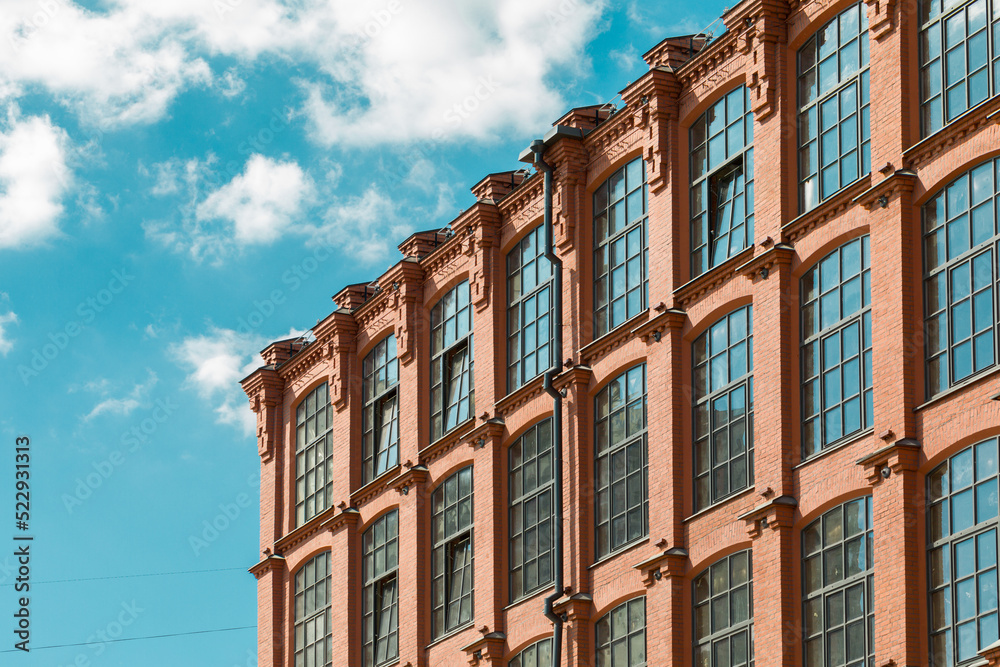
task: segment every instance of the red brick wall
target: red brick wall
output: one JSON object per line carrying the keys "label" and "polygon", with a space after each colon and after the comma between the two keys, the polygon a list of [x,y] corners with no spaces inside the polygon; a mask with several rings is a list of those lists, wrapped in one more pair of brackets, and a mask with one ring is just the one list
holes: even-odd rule
{"label": "red brick wall", "polygon": [[[1000,127],[986,116],[997,109],[996,99],[923,142],[918,135],[916,3],[888,2],[889,22],[873,27],[887,3],[871,1],[872,174],[803,216],[797,211],[795,60],[797,47],[851,1],[745,1],[725,16],[729,31],[677,71],[653,71],[623,93],[628,106],[580,140],[562,139],[545,156],[555,166],[555,241],[564,265],[564,353],[576,368],[564,374],[564,544],[566,586],[577,598],[566,610],[564,665],[594,665],[594,622],[632,596],[646,595],[648,665],[691,665],[691,579],[714,561],[737,550],[753,549],[756,665],[772,667],[802,664],[800,530],[825,511],[854,497],[873,495],[876,575],[876,665],[927,665],[924,474],[961,448],[1000,433],[1000,374],[996,369],[925,405],[920,205],[955,175],[1000,150]],[[400,509],[400,665],[416,667],[478,664],[466,647],[492,632],[505,633],[500,645],[484,647],[479,664],[502,665],[525,646],[551,635],[551,625],[541,614],[543,592],[511,605],[508,598],[507,447],[529,426],[552,414],[552,402],[535,380],[507,397],[505,255],[527,231],[542,223],[541,177],[535,175],[498,203],[480,202],[452,223],[455,236],[424,257],[404,260],[379,279],[383,291],[352,311],[334,313],[314,329],[318,340],[275,370],[263,369],[244,383],[259,415],[261,446],[261,549],[281,556],[257,565],[260,665],[287,667],[293,664],[293,584],[295,571],[318,551],[331,549],[334,665],[361,664],[361,533],[385,510]],[[827,253],[863,233],[871,238],[875,426],[842,445],[804,463],[800,454],[799,278]],[[754,304],[756,486],[696,514],[693,502],[691,342],[718,318],[746,303]],[[750,86],[755,114],[756,246],[691,282],[689,273],[688,127],[707,106],[743,82]],[[596,564],[594,550],[593,398],[617,373],[644,361],[648,368],[649,537]],[[639,155],[646,159],[649,182],[649,311],[597,341],[592,338],[591,193],[611,173]],[[430,635],[430,492],[453,471],[474,464],[475,500],[475,623],[436,642]],[[429,310],[445,291],[466,278],[473,286],[477,417],[436,443],[429,443]],[[365,353],[391,330],[400,347],[401,466],[362,487],[360,366]],[[294,525],[294,413],[297,402],[324,380],[334,396],[335,462],[334,507],[302,528]],[[636,566],[671,549],[685,550],[658,562],[661,580]],[[767,506],[778,495],[795,499],[794,508]],[[284,389],[265,397],[262,381]],[[877,474],[884,462],[893,472],[887,479]],[[857,461],[885,449],[865,467]],[[920,448],[890,447],[906,439]],[[486,447],[471,446],[482,434]]]}

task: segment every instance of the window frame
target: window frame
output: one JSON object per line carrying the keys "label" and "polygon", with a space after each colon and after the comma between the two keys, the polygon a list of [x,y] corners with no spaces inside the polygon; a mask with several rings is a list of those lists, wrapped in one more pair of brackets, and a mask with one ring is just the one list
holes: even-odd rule
{"label": "window frame", "polygon": [[[593,211],[594,339],[600,338],[648,308],[648,187],[645,162],[639,155],[616,170],[596,188],[592,196]],[[615,274],[620,271],[623,283],[621,294],[614,288]],[[624,211],[621,225],[611,229],[619,208]],[[615,315],[614,306],[621,302],[623,309],[620,320]],[[612,193],[612,187],[620,182],[622,189],[620,195]],[[639,164],[639,183],[633,186],[632,181],[637,178],[634,167]],[[630,277],[638,271],[638,284],[630,284]],[[633,216],[632,209],[638,201],[641,211]],[[622,248],[620,260],[613,257],[618,247]]]}
{"label": "window frame", "polygon": [[[324,382],[311,390],[296,404],[295,495],[295,525],[300,526],[327,510],[332,502],[333,479],[332,408],[330,404],[328,383]],[[315,490],[311,494],[307,492],[310,476],[314,479],[324,477],[318,483],[314,481]],[[308,438],[310,422],[314,424],[312,438]],[[326,414],[325,425],[318,415],[325,410]],[[313,465],[308,465],[311,457]],[[322,458],[318,457],[322,449]]]}
{"label": "window frame", "polygon": [[[751,303],[730,311],[711,324],[692,343],[692,433],[694,438],[693,457],[694,486],[693,490],[695,511],[699,511],[717,504],[753,486],[755,477],[754,426],[753,308]],[[727,381],[717,388],[713,388],[713,361],[724,356]],[[733,350],[741,346],[744,351],[744,374],[733,377]],[[733,465],[742,458],[745,471],[745,480],[741,487],[733,487]],[[743,452],[733,455],[733,442],[734,426],[743,425]],[[726,461],[716,461],[718,450],[716,439],[724,431],[726,435]],[[724,349],[714,349],[716,327],[724,326],[726,338]],[[743,336],[733,343],[734,320],[744,313]],[[716,484],[718,471],[725,471],[728,491],[717,493]],[[720,417],[712,406],[726,399],[726,420],[720,425],[717,421]],[[732,399],[742,391],[743,413],[733,416]],[[707,497],[700,498],[703,479]]]}
{"label": "window frame", "polygon": [[[365,357],[363,364],[363,389],[362,426],[364,448],[363,457],[364,483],[369,483],[399,464],[399,364],[397,356],[396,340],[394,332],[382,339]],[[386,427],[383,410],[386,404],[391,402],[393,406],[388,428],[388,442],[383,443]],[[385,466],[379,465],[384,453]]]}
{"label": "window frame", "polygon": [[[979,658],[979,651],[997,638],[982,638],[981,618],[993,615],[995,624],[994,635],[1000,633],[996,603],[997,579],[997,554],[1000,531],[1000,514],[997,509],[998,461],[998,438],[994,436],[968,446],[949,456],[927,474],[926,483],[928,631],[929,642],[928,646],[930,665],[937,667],[935,657],[935,637],[950,634],[951,660],[945,664],[966,665]],[[958,660],[959,641],[957,636],[959,627],[973,623],[978,645],[970,658]],[[974,616],[960,619],[959,584],[972,580]],[[965,543],[971,543],[974,564],[972,573],[958,574],[958,548]],[[992,569],[994,607],[983,610],[981,606],[983,576]],[[967,455],[969,460],[968,480],[956,489],[953,465]],[[936,627],[935,598],[936,594],[947,600],[948,615]],[[992,531],[992,567],[981,568],[982,545],[991,545],[988,536]],[[979,520],[980,501],[989,499],[992,485],[992,515]],[[970,523],[955,531],[955,516],[970,516]],[[955,509],[955,500],[967,494],[972,505]],[[935,566],[935,553],[947,554]],[[988,491],[985,499],[979,494],[982,489]],[[936,578],[935,571],[942,571],[943,578]]]}
{"label": "window frame", "polygon": [[[647,653],[646,630],[647,624],[646,595],[639,595],[618,605],[598,619],[595,625],[595,667],[645,667],[647,663]],[[624,638],[617,636],[615,632],[613,615],[623,610],[626,615],[625,627],[626,633]],[[614,647],[625,641],[626,651],[626,661],[625,665],[619,665],[615,659]],[[632,611],[641,607],[642,613],[642,622],[641,629],[632,629]],[[633,639],[642,636],[642,656],[633,660]],[[606,633],[607,641],[602,643],[602,625],[607,628]]]}
{"label": "window frame", "polygon": [[[689,217],[690,275],[693,280],[753,245],[755,220],[754,201],[754,152],[753,135],[754,115],[752,110],[749,89],[742,84],[724,94],[695,119],[688,131],[688,150],[690,182]],[[737,227],[741,228],[743,242],[738,248],[733,245],[734,231],[731,224],[723,234],[715,223],[718,215],[719,182],[722,176],[738,171],[742,180],[742,188],[737,180],[733,185],[733,195],[726,200],[730,203],[740,197],[744,216]],[[713,166],[712,151],[713,141],[722,138],[724,157]],[[729,132],[738,125],[743,129],[740,147],[730,146]],[[729,114],[730,101],[742,96],[742,111],[730,121]],[[722,130],[712,131],[710,118],[722,108]],[[717,237],[724,237],[726,242],[725,256],[715,260]]]}
{"label": "window frame", "polygon": [[[848,240],[822,257],[805,272],[800,280],[800,360],[801,386],[800,391],[802,458],[807,460],[870,429],[874,423],[872,310],[871,295],[870,236],[866,234]],[[857,359],[859,424],[848,433],[845,406],[855,399],[855,395],[845,398],[845,368]],[[860,307],[845,316],[845,286],[857,279]],[[859,270],[845,278],[844,252],[859,243],[858,254]],[[823,328],[823,300],[837,294],[837,319]],[[824,270],[835,257],[837,275],[835,287],[823,288]],[[858,335],[856,352],[845,360],[844,339],[855,327]],[[840,433],[836,437],[828,436],[827,418],[836,409],[840,422]],[[832,366],[826,366],[827,345],[835,336],[839,360]],[[827,396],[833,389],[832,373],[837,369],[836,388],[841,400],[833,407],[827,407]],[[811,292],[807,284],[811,279],[813,287]],[[818,424],[810,430],[810,423]],[[810,443],[816,448],[809,451]]]}
{"label": "window frame", "polygon": [[[474,569],[475,565],[474,530],[474,470],[471,464],[451,474],[432,492],[431,517],[432,532],[431,593],[431,626],[432,636],[435,640],[473,623],[475,618],[474,597]],[[459,549],[467,550],[469,558],[464,558],[461,571],[456,570],[455,556]],[[455,528],[447,533],[447,514],[450,509],[455,512]],[[468,523],[462,523],[461,504],[468,501]],[[462,605],[468,599],[468,619],[462,619]],[[462,574],[459,592],[454,591],[456,574]],[[456,490],[454,500],[448,501],[449,488]],[[452,621],[452,612],[456,605],[458,618]],[[461,487],[467,478],[467,494]]]}
{"label": "window frame", "polygon": [[[399,536],[398,529],[399,509],[392,509],[375,520],[362,534],[362,573],[363,589],[362,608],[363,658],[365,667],[378,667],[392,663],[398,659],[398,613],[399,605],[398,544]],[[393,598],[386,610],[385,593],[390,585]],[[388,612],[389,616],[387,633],[382,633],[384,616]],[[383,641],[386,653],[380,661],[378,655]],[[383,566],[379,568],[380,553]]]}
{"label": "window frame", "polygon": [[[324,551],[314,556],[300,566],[293,576],[293,657],[297,660],[298,656],[303,655],[303,664],[309,667],[332,667],[331,577],[331,551]],[[308,636],[307,625],[313,624],[321,618],[325,619],[325,637],[313,642],[307,646],[301,645],[301,640]],[[306,605],[310,598],[316,600],[316,593],[310,596],[308,592],[320,589],[325,586],[325,603],[316,602],[316,608],[307,614]],[[320,662],[310,662],[309,652],[314,650],[324,639],[326,643],[326,657]],[[325,571],[320,576],[316,571],[321,562]],[[314,574],[311,583],[310,571]],[[304,582],[305,588],[299,588]],[[300,608],[303,614],[300,618]]]}
{"label": "window frame", "polygon": [[[642,362],[626,369],[610,379],[595,397],[595,437],[594,446],[595,468],[595,555],[598,560],[608,557],[647,537],[649,533],[648,442],[647,400],[648,396],[647,365]],[[636,504],[628,500],[628,489],[633,479],[640,479],[642,500]],[[613,489],[617,483],[623,485],[626,506],[622,512],[616,512]],[[641,530],[635,537],[629,537],[629,517],[637,508],[640,512]],[[641,411],[641,426],[632,431],[628,421],[629,412],[638,406]],[[616,543],[614,536],[615,519],[624,520],[625,539]],[[612,443],[614,423],[616,415],[622,415],[622,438]],[[626,470],[619,478],[614,478],[613,461],[617,456]],[[638,471],[628,457],[637,447],[642,458]],[[634,394],[628,384],[633,381],[636,373],[641,384],[640,394]],[[621,404],[612,404],[612,390],[617,386]],[[601,533],[606,525],[607,545],[606,551]],[[607,480],[602,482],[602,470],[607,470]],[[602,499],[608,511],[602,511]]]}
{"label": "window frame", "polygon": [[[510,659],[508,663],[508,667],[551,667],[552,661],[553,640],[551,637],[542,639],[526,647],[521,651]],[[544,646],[548,648],[548,661],[545,660]],[[527,662],[530,658],[531,662]]]}
{"label": "window frame", "polygon": [[[873,500],[871,495],[865,495],[850,500],[830,509],[804,527],[801,534],[802,562],[802,638],[803,664],[811,666],[809,649],[816,645],[822,650],[819,665],[825,665],[829,656],[829,635],[839,632],[844,636],[844,664],[868,665],[874,658],[874,545]],[[859,618],[849,619],[847,597],[850,591],[858,586],[862,586],[860,619],[867,649],[862,657],[849,660],[847,656],[847,627],[856,624]],[[867,567],[851,575],[847,575],[848,555],[848,542],[857,540],[863,547]],[[865,526],[857,533],[847,536],[848,507],[864,502]],[[844,618],[833,627],[827,622],[830,612],[829,598],[839,595],[842,602],[841,613]],[[840,553],[840,579],[829,584],[825,577],[830,573],[827,555]],[[817,600],[821,616],[818,632],[809,630],[810,605]],[[809,566],[814,561],[818,564],[817,571],[821,585],[812,591],[807,588]],[[836,527],[827,528],[827,518],[833,525],[835,515],[840,517],[840,536],[827,544],[827,532]],[[818,549],[808,547],[811,532],[817,526]]]}
{"label": "window frame", "polygon": [[[921,208],[923,235],[923,282],[925,350],[925,388],[928,399],[953,387],[994,371],[1000,361],[1000,230],[997,225],[1000,214],[1000,157],[980,162],[965,171],[938,190]],[[954,313],[964,304],[968,305],[968,334],[956,343]],[[992,253],[992,280],[977,287],[977,260]],[[969,349],[970,372],[955,380],[956,349],[967,345]],[[955,298],[955,273],[968,265],[968,294]],[[993,183],[992,192],[978,201],[976,178],[980,173],[988,173]],[[981,210],[988,213],[981,218],[992,218],[993,235],[982,235],[977,242],[977,215]],[[968,247],[949,258],[952,243],[963,233]],[[992,318],[988,325],[978,317],[983,308],[992,308]],[[988,351],[993,360],[977,368],[977,359]],[[989,348],[981,349],[977,341],[991,336],[994,342]],[[993,291],[992,298],[979,299],[986,291]],[[959,211],[952,216],[953,199]],[[932,310],[934,302],[939,308]],[[957,206],[964,199],[964,206]]]}
{"label": "window frame", "polygon": [[[448,290],[438,301],[431,310],[431,441],[434,442],[475,415],[474,343],[472,307],[470,301],[470,284],[468,278]],[[458,395],[453,394],[456,380],[451,364],[464,350],[465,360],[458,378]],[[463,394],[463,381],[467,383]]]}
{"label": "window frame", "polygon": [[[805,213],[871,172],[870,135],[870,37],[866,2],[862,1],[843,10],[817,30],[796,53],[798,121],[798,137],[797,148],[799,213]],[[843,169],[846,160],[841,129],[845,126],[845,117],[853,117],[854,147],[846,149],[846,153],[854,152],[855,179],[844,180]],[[836,82],[821,94],[820,66],[835,57]],[[857,41],[858,68],[848,75],[843,72],[842,53]],[[853,11],[858,11],[858,31],[847,44],[841,44],[845,22]],[[838,45],[832,51],[822,56],[820,40],[831,27],[836,28]],[[837,158],[824,167],[824,138],[835,132]],[[837,170],[837,186],[827,193],[822,173],[835,165]],[[824,129],[824,116],[828,113],[827,104],[836,100],[836,121]],[[855,89],[855,103],[845,112],[845,98],[852,85]],[[815,200],[808,197],[810,179],[814,179]],[[809,48],[813,50],[810,65]]]}
{"label": "window frame", "polygon": [[[733,667],[732,650],[728,651],[728,658],[724,663],[718,660],[719,656],[715,649],[721,641],[731,641],[741,634],[746,633],[747,643],[747,660],[741,663],[737,663],[737,667],[755,667],[754,642],[754,626],[752,549],[745,549],[726,556],[705,567],[701,572],[692,578],[692,599],[693,621],[692,626],[693,664],[700,665],[699,658],[703,646],[708,648],[708,667]],[[747,596],[747,618],[735,624],[732,623],[733,607],[733,594],[744,588]],[[723,597],[727,612],[727,625],[719,630],[713,630],[715,606]],[[747,579],[733,586],[733,563],[742,558],[746,559]],[[724,590],[714,591],[716,567],[724,566],[726,573],[726,582]],[[709,625],[709,633],[700,637],[698,632],[700,608],[706,610],[707,621]],[[702,578],[706,582],[708,598],[699,602],[699,582]]]}
{"label": "window frame", "polygon": [[[552,336],[550,315],[553,279],[550,262],[544,255],[544,225],[539,225],[524,236],[506,256],[507,284],[507,392],[513,392],[550,368],[551,364],[550,356]],[[533,332],[534,345],[529,345],[528,329]],[[533,360],[533,372],[526,362],[529,358]],[[534,315],[529,321],[528,317],[533,311]],[[531,274],[531,280],[525,280]]]}
{"label": "window frame", "polygon": [[[968,0],[944,7],[941,0],[922,0],[919,7],[918,28],[919,53],[918,58],[920,130],[923,139],[939,131],[973,109],[1000,93],[1000,10],[997,6],[998,0],[983,0],[984,26],[975,33],[974,37],[983,34],[983,47],[986,53],[984,64],[976,70],[976,75],[983,70],[986,83],[985,98],[973,102],[969,93],[970,40],[968,36],[969,12],[979,0]],[[948,47],[949,22],[960,14],[965,14],[962,29],[961,47],[963,58],[961,82],[949,86],[947,56],[959,48],[957,44]],[[949,88],[956,89],[960,86],[965,90],[964,107],[949,118]],[[939,101],[937,114],[932,109]],[[927,89],[936,86],[937,92]]]}
{"label": "window frame", "polygon": [[[554,473],[552,467],[554,440],[552,431],[553,419],[548,417],[530,426],[508,449],[508,523],[510,531],[509,562],[510,577],[509,592],[511,603],[529,597],[536,592],[552,585],[552,567],[554,518]],[[535,564],[535,583],[529,587],[526,582],[526,574],[530,563]],[[529,491],[524,490],[528,483],[528,470],[535,481]],[[548,561],[548,576],[542,577],[542,563]],[[528,536],[533,529],[535,549],[531,549]],[[525,445],[532,441],[533,453],[528,456]],[[547,479],[541,480],[546,460],[548,472]],[[529,528],[529,518],[533,506],[535,519]],[[547,535],[547,547],[543,548],[542,535]],[[547,506],[548,510],[545,517],[541,509]],[[528,557],[534,551],[535,556]]]}

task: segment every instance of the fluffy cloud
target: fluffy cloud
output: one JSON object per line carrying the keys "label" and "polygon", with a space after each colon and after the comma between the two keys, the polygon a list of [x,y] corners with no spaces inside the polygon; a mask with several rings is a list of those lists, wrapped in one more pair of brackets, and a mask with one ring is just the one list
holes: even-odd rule
{"label": "fluffy cloud", "polygon": [[322,243],[339,248],[342,254],[360,263],[371,264],[383,259],[393,251],[398,243],[413,231],[397,212],[397,202],[371,187],[362,195],[336,200],[327,207],[320,225],[307,228],[312,243]]}
{"label": "fluffy cloud", "polygon": [[243,173],[235,177],[227,184],[211,193],[196,209],[196,217],[199,221],[222,220],[232,224],[236,242],[241,245],[270,243],[280,237],[292,223],[312,194],[314,189],[311,180],[295,162],[280,162],[258,155],[253,155],[247,162]]}
{"label": "fluffy cloud", "polygon": [[42,242],[58,233],[57,222],[63,211],[62,200],[71,183],[71,172],[67,164],[67,136],[61,128],[54,126],[48,116],[18,119],[14,110],[10,111],[5,129],[0,125],[0,248],[17,248]]}
{"label": "fluffy cloud", "polygon": [[[132,389],[123,397],[109,397],[102,400],[84,417],[84,421],[89,421],[103,414],[126,416],[145,403],[150,391],[158,383],[158,378],[154,372],[148,370],[148,376],[145,382],[134,384]],[[109,383],[98,385],[88,384],[85,388],[92,390],[96,389],[102,393],[106,393],[106,388]]]}
{"label": "fluffy cloud", "polygon": [[[239,389],[239,381],[264,363],[259,353],[271,340],[259,335],[238,332],[231,329],[211,327],[206,334],[185,338],[182,342],[171,346],[169,350],[178,363],[188,371],[185,385],[213,404],[218,423],[230,424],[239,428],[248,436],[254,433],[256,424],[255,417],[246,402],[246,398]],[[302,332],[293,330],[285,337],[298,337]]]}
{"label": "fluffy cloud", "polygon": [[8,336],[7,330],[7,325],[15,324],[19,321],[15,312],[9,312],[4,314],[0,315],[0,355],[5,356],[10,352],[13,347],[13,343]]}

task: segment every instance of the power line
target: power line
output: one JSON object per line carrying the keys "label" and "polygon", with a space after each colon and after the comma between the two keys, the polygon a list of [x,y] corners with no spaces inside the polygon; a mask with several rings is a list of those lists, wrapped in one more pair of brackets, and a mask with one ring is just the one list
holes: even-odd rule
{"label": "power line", "polygon": [[[32,581],[31,584],[36,585],[92,581],[135,578],[162,576],[167,576],[216,572],[240,570],[245,572],[247,568],[235,567],[225,568],[185,571],[152,573],[125,575],[119,575],[99,577],[69,579],[45,581]],[[16,584],[10,583],[8,584],[0,584],[0,586],[12,586]]]}
{"label": "power line", "polygon": [[[57,645],[36,647],[31,647],[31,650],[41,650],[59,648],[86,646],[101,644],[115,643],[165,638],[234,631],[256,628],[256,625],[237,627],[167,634],[145,637],[127,638],[88,642]],[[18,651],[20,649],[9,649],[0,651],[0,653],[9,653]]]}

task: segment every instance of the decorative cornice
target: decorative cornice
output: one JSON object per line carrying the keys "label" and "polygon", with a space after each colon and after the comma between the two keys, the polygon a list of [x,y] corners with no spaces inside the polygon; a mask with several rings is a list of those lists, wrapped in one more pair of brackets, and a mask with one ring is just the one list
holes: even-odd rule
{"label": "decorative cornice", "polygon": [[888,469],[890,473],[913,472],[918,469],[920,453],[922,448],[920,443],[911,439],[901,439],[860,459],[856,463],[864,468],[869,482],[873,486],[882,482],[884,478],[883,470]]}
{"label": "decorative cornice", "polygon": [[894,17],[897,0],[865,0],[870,9],[869,14],[869,35],[879,41],[891,33],[894,27]]}
{"label": "decorative cornice", "polygon": [[460,650],[467,652],[470,666],[502,664],[506,639],[505,632],[486,632],[482,637],[468,644]]}
{"label": "decorative cornice", "polygon": [[867,190],[856,196],[853,201],[860,204],[870,211],[878,206],[886,208],[893,195],[902,194],[912,192],[917,180],[917,176],[914,172],[907,170],[897,170]]}
{"label": "decorative cornice", "polygon": [[793,246],[779,243],[762,252],[746,263],[737,268],[735,272],[752,280],[758,275],[765,280],[772,268],[782,266],[787,267],[791,265],[794,254]]}
{"label": "decorative cornice", "polygon": [[660,553],[633,566],[633,568],[639,570],[643,576],[644,583],[648,589],[663,577],[672,578],[685,576],[688,563],[688,550],[681,548],[671,548]]}
{"label": "decorative cornice", "polygon": [[783,242],[791,244],[813,230],[840,216],[842,212],[855,205],[854,199],[871,187],[871,175],[862,177],[833,196],[827,199],[814,208],[800,215],[784,225],[781,230]]}
{"label": "decorative cornice", "polygon": [[784,529],[790,529],[793,524],[794,511],[797,506],[797,500],[790,496],[785,495],[777,497],[742,514],[737,518],[746,522],[747,533],[753,540],[761,535],[764,528],[769,527],[773,530]]}
{"label": "decorative cornice", "polygon": [[665,309],[657,315],[638,327],[631,331],[631,335],[639,339],[648,344],[658,341],[663,332],[669,329],[678,330],[682,328],[686,318],[686,311],[675,309]]}
{"label": "decorative cornice", "polygon": [[394,481],[399,474],[401,469],[400,463],[370,482],[355,491],[351,495],[351,506],[356,507],[361,506],[387,489],[391,487]]}
{"label": "decorative cornice", "polygon": [[341,512],[323,522],[321,528],[327,529],[332,533],[337,531],[341,528],[347,526],[353,527],[357,525],[360,520],[360,513],[355,507],[345,507]]}
{"label": "decorative cornice", "polygon": [[475,417],[471,417],[457,426],[437,440],[418,452],[418,456],[420,463],[427,465],[450,451],[462,441],[475,424]]}
{"label": "decorative cornice", "polygon": [[993,96],[977,106],[967,111],[934,133],[915,144],[903,152],[904,163],[906,167],[914,169],[919,167],[948,148],[989,124],[1000,121],[1000,96]]}
{"label": "decorative cornice", "polygon": [[503,418],[492,418],[485,421],[479,426],[465,433],[461,439],[470,447],[474,450],[483,448],[489,443],[496,447],[500,445],[505,426]]}
{"label": "decorative cornice", "polygon": [[593,599],[590,595],[583,593],[577,593],[568,598],[563,598],[555,602],[553,606],[553,611],[563,615],[564,619],[569,622],[577,622],[588,623],[594,611]]}
{"label": "decorative cornice", "polygon": [[586,388],[590,383],[593,377],[593,371],[591,367],[584,365],[576,365],[557,376],[553,380],[553,387],[558,390],[574,386]]}
{"label": "decorative cornice", "polygon": [[282,430],[281,417],[281,407],[285,386],[284,378],[272,367],[261,367],[242,382],[242,386],[249,399],[253,411],[256,415],[256,431],[259,455],[264,462],[270,461],[280,443]]}
{"label": "decorative cornice", "polygon": [[279,555],[271,555],[251,567],[248,571],[255,576],[256,579],[260,579],[269,572],[284,570],[287,566],[285,558]]}
{"label": "decorative cornice", "polygon": [[594,341],[580,348],[579,353],[581,361],[586,365],[590,365],[590,362],[603,356],[624,344],[632,338],[635,328],[645,323],[649,316],[649,308],[618,326]]}
{"label": "decorative cornice", "polygon": [[543,392],[544,378],[544,373],[538,376],[502,398],[494,404],[496,414],[505,417]]}
{"label": "decorative cornice", "polygon": [[698,301],[701,297],[727,282],[736,275],[736,268],[741,266],[753,256],[755,246],[751,245],[728,259],[724,262],[712,268],[674,290],[673,294],[676,308],[683,310],[688,306]]}
{"label": "decorative cornice", "polygon": [[402,495],[408,495],[410,487],[421,489],[429,478],[429,470],[423,465],[413,465],[408,462],[403,466],[408,469],[392,480],[391,481],[391,487]]}
{"label": "decorative cornice", "polygon": [[284,552],[307,539],[320,531],[324,523],[333,517],[337,512],[337,507],[331,506],[302,525],[298,527],[276,541],[274,546],[276,551],[280,552]]}

